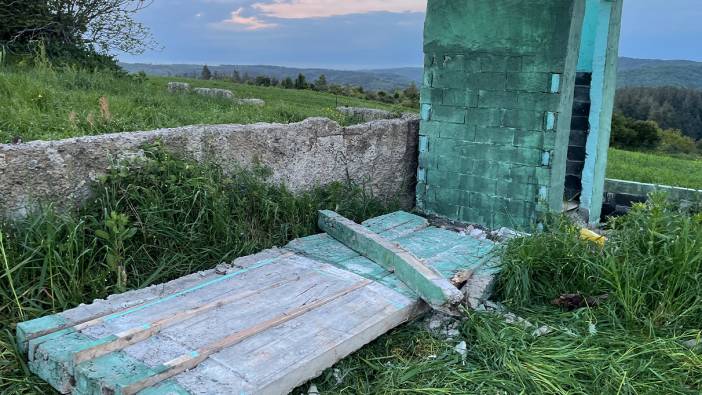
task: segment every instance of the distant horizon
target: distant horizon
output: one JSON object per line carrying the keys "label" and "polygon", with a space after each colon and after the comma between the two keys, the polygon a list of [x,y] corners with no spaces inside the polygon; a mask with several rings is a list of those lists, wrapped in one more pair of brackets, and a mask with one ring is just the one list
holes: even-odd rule
{"label": "distant horizon", "polygon": [[[158,0],[137,15],[137,20],[152,29],[154,38],[163,48],[138,55],[118,54],[119,61],[147,64],[276,65],[300,68],[318,68],[353,71],[407,67],[417,67],[423,63],[423,27],[427,0]],[[697,38],[702,36],[702,8],[697,0],[638,0],[624,2],[620,53],[623,57],[658,60],[685,60],[702,62],[702,55]]]}
{"label": "distant horizon", "polygon": [[[202,66],[207,65],[208,67],[231,66],[260,66],[277,67],[303,69],[317,69],[324,70],[347,71],[356,71],[358,72],[367,71],[386,70],[408,68],[423,68],[422,64],[400,66],[384,67],[350,68],[328,67],[276,64],[254,63],[217,63],[195,62],[182,62],[172,63],[129,61],[125,61],[119,60],[120,63],[131,64],[140,64],[156,66],[182,65],[185,66]],[[676,61],[698,63],[702,63],[702,61],[687,59],[675,59],[653,58],[642,58],[626,56],[620,56],[619,59],[630,59],[656,61]]]}

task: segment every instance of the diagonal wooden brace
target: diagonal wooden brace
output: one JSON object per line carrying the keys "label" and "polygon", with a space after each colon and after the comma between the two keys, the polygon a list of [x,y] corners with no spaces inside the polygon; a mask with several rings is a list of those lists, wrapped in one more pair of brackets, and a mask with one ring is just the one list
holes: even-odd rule
{"label": "diagonal wooden brace", "polygon": [[390,241],[360,225],[332,211],[325,210],[319,212],[319,225],[321,229],[334,238],[350,248],[392,272],[406,285],[415,292],[433,308],[445,312],[451,312],[452,307],[460,303],[464,295],[449,280],[445,278],[435,269],[425,264],[397,243]]}

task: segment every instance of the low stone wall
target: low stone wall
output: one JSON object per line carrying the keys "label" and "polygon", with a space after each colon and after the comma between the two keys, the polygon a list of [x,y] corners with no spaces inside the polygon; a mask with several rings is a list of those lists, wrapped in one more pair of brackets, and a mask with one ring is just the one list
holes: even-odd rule
{"label": "low stone wall", "polygon": [[607,179],[605,183],[605,201],[603,205],[603,215],[621,214],[626,213],[634,203],[646,202],[650,194],[656,192],[665,192],[669,198],[679,203],[684,207],[692,207],[702,204],[702,190],[683,188],[661,185],[641,183],[632,181],[619,180],[613,179]]}
{"label": "low stone wall", "polygon": [[140,147],[144,144],[160,140],[168,150],[200,162],[215,163],[228,172],[239,166],[249,166],[259,163],[272,169],[271,182],[284,183],[292,190],[300,191],[335,181],[352,181],[363,185],[376,196],[387,199],[398,198],[406,208],[413,207],[418,153],[418,121],[409,119],[386,120],[345,127],[325,118],[311,118],[302,122],[291,124],[201,125],[151,131],[92,136],[55,141],[41,141],[12,145],[0,145],[0,214],[10,218],[23,216],[40,202],[53,202],[60,207],[75,207],[91,197],[91,186],[117,160],[141,155]]}
{"label": "low stone wall", "polygon": [[381,120],[402,118],[407,119],[418,118],[418,114],[406,113],[397,113],[384,110],[358,107],[337,107],[337,111],[338,111],[347,116],[355,118],[363,122],[366,122],[376,120]]}

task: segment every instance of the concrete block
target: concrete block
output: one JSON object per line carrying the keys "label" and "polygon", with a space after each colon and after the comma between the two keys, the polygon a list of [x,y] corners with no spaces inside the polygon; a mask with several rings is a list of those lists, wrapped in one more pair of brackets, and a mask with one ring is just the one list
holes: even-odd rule
{"label": "concrete block", "polygon": [[527,73],[523,72],[521,73],[507,73],[506,84],[506,89],[510,91],[517,91],[534,92],[549,93],[550,91],[551,73]]}
{"label": "concrete block", "polygon": [[477,95],[474,91],[466,89],[455,89],[452,88],[448,89],[443,89],[443,104],[446,105],[458,107],[477,107],[478,103],[478,99]]}
{"label": "concrete block", "polygon": [[465,109],[449,106],[439,105],[437,106],[433,106],[432,109],[430,119],[442,122],[461,124],[465,124],[466,122],[467,110]]}
{"label": "concrete block", "polygon": [[535,148],[539,149],[544,147],[544,140],[545,132],[539,131],[534,131],[516,130],[514,134],[514,138],[513,142],[514,146],[520,147],[531,148]]}
{"label": "concrete block", "polygon": [[517,130],[512,128],[478,127],[476,131],[475,141],[479,143],[486,143],[506,145],[508,144],[512,145],[515,139],[515,134]]}
{"label": "concrete block", "polygon": [[443,90],[439,88],[433,88],[429,86],[425,86],[420,89],[420,103],[424,104],[441,103],[443,99]]}
{"label": "concrete block", "polygon": [[507,82],[506,73],[500,72],[483,72],[477,73],[470,74],[468,81],[468,87],[475,90],[485,90],[500,91],[505,90]]}
{"label": "concrete block", "polygon": [[484,54],[480,56],[481,71],[486,72],[518,72],[522,71],[522,57],[513,55]]}
{"label": "concrete block", "polygon": [[513,92],[497,91],[489,91],[481,90],[479,92],[478,107],[483,108],[508,109],[513,109],[518,108],[518,104],[519,96]]}
{"label": "concrete block", "polygon": [[475,125],[486,127],[497,127],[502,125],[503,115],[505,110],[500,109],[488,108],[468,108],[467,113],[466,124]]}
{"label": "concrete block", "polygon": [[506,127],[529,130],[543,130],[544,126],[544,113],[539,111],[517,110],[505,110],[502,125]]}

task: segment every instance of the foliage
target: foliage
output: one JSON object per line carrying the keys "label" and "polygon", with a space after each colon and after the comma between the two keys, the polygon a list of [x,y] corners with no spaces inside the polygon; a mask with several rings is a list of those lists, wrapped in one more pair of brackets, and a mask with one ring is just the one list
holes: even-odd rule
{"label": "foliage", "polygon": [[661,131],[661,141],[658,150],[665,153],[672,154],[689,154],[702,153],[702,151],[698,151],[698,148],[694,139],[688,136],[682,134],[682,132],[678,130],[669,130],[671,129]]}
{"label": "foliage", "polygon": [[0,27],[0,43],[16,54],[32,54],[40,44],[45,48],[49,57],[58,63],[79,64],[90,67],[105,65],[116,69],[116,62],[106,55],[113,50],[131,53],[140,53],[151,44],[149,31],[145,26],[134,20],[134,15],[152,2],[148,0],[25,0],[21,1],[7,0],[0,0],[0,20],[4,21]]}
{"label": "foliage", "polygon": [[[273,122],[287,123],[300,121],[313,116],[328,117],[342,124],[348,124],[348,119],[335,109],[342,105],[377,108],[403,111],[395,107],[354,98],[339,98],[327,93],[266,88],[223,81],[208,81],[150,77],[139,75],[122,75],[104,71],[88,72],[76,68],[58,69],[40,67],[20,68],[10,66],[0,69],[0,143],[8,143],[16,139],[26,140],[51,139],[116,132],[142,130],[198,124]],[[237,105],[230,100],[190,94],[169,94],[165,85],[172,80],[188,82],[194,86],[230,89],[240,98],[253,97],[264,99],[267,104],[262,107]],[[102,117],[105,104],[109,106],[110,118]],[[100,101],[102,97],[107,98],[101,107]]]}
{"label": "foliage", "polygon": [[75,213],[60,212],[49,206],[34,213],[27,219],[5,224],[0,229],[0,365],[0,393],[49,393],[48,387],[30,374],[15,346],[13,323],[60,311],[120,291],[124,288],[138,288],[160,283],[275,246],[282,246],[292,239],[316,233],[317,209],[332,209],[358,222],[396,209],[391,203],[381,202],[354,186],[337,183],[302,194],[294,194],[282,186],[265,183],[265,170],[241,170],[227,176],[217,167],[198,164],[172,157],[158,145],[145,147],[145,158],[117,165],[95,190],[97,196],[89,205]]}
{"label": "foliage", "polygon": [[[315,381],[322,393],[339,394],[652,394],[699,394],[702,389],[702,354],[681,344],[702,339],[702,283],[702,256],[699,246],[702,241],[702,221],[679,212],[658,197],[649,205],[636,207],[632,213],[611,224],[608,243],[604,250],[594,243],[581,240],[576,227],[562,217],[550,218],[544,233],[512,240],[503,251],[503,271],[498,289],[507,308],[529,321],[534,326],[509,321],[497,314],[467,311],[456,339],[442,340],[427,332],[425,323],[406,326],[393,331],[327,371]],[[610,294],[606,304],[598,308],[588,307],[566,312],[549,305],[551,300],[566,292],[579,292],[589,295]],[[461,340],[467,343],[465,358],[453,349]],[[535,328],[549,328],[549,333],[537,336]],[[305,387],[295,393],[304,394]]]}
{"label": "foliage", "polygon": [[617,91],[616,110],[626,116],[637,120],[652,120],[659,124],[663,129],[672,129],[681,130],[683,134],[697,140],[702,139],[702,91],[698,90],[672,87],[661,87],[657,88],[624,88]]}
{"label": "foliage", "polygon": [[204,65],[201,72],[200,79],[204,80],[208,80],[212,79],[212,74],[208,66],[206,65]]}
{"label": "foliage", "polygon": [[641,121],[632,119],[615,113],[613,117],[611,137],[611,144],[616,147],[622,148],[645,149],[652,149],[657,147],[661,140],[661,135],[662,131],[656,122],[652,121]]}
{"label": "foliage", "polygon": [[702,189],[702,161],[698,156],[694,159],[673,157],[652,153],[642,153],[611,149],[609,153],[607,175],[610,178],[683,187],[695,189]]}
{"label": "foliage", "polygon": [[699,288],[702,277],[702,223],[698,218],[685,214],[668,202],[664,195],[654,195],[649,203],[636,205],[629,215],[611,220],[609,238],[605,248],[581,239],[577,228],[562,218],[552,220],[546,232],[533,237],[516,239],[508,245],[503,258],[503,273],[498,288],[508,304],[519,307],[536,303],[546,303],[562,294],[579,293],[589,296],[608,294],[611,319],[634,327],[643,327],[651,333],[678,333],[682,331],[702,329],[702,293]]}

